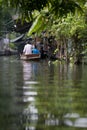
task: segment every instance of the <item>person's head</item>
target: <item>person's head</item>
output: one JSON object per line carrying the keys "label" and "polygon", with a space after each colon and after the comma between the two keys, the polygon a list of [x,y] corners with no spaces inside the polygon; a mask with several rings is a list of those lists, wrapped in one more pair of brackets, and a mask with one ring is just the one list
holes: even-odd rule
{"label": "person's head", "polygon": [[35,44],[35,49],[37,49],[37,46]]}
{"label": "person's head", "polygon": [[28,41],[26,41],[26,44],[30,44],[30,42]]}

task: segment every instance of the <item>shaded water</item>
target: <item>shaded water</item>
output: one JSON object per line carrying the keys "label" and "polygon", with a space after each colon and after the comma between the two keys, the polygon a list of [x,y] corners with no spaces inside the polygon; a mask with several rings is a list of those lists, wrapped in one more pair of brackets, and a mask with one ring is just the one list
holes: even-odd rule
{"label": "shaded water", "polygon": [[0,57],[0,130],[82,130],[86,130],[87,128],[87,66],[85,65],[78,66],[70,64],[69,65],[58,63],[49,63],[48,61],[30,62],[23,61],[19,60],[15,57]]}

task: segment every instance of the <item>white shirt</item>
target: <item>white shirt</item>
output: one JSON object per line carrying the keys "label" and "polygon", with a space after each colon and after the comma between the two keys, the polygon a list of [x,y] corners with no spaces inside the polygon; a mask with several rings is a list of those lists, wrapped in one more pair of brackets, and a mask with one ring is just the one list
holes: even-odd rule
{"label": "white shirt", "polygon": [[30,54],[32,54],[32,45],[28,44],[27,43],[24,47],[23,52],[25,55]]}

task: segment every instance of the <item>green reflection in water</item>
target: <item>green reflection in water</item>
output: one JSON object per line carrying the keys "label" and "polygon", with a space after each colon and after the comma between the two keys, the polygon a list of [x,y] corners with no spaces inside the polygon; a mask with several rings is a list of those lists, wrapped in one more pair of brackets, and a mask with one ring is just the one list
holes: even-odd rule
{"label": "green reflection in water", "polygon": [[53,64],[48,64],[48,61],[32,62],[26,62],[18,60],[15,58],[9,57],[11,58],[3,58],[1,59],[2,61],[0,65],[1,70],[0,71],[1,75],[0,76],[0,98],[1,96],[0,103],[1,104],[0,111],[0,122],[1,120],[0,128],[7,130],[25,130],[52,130],[59,130],[57,129],[66,130],[78,130],[82,128],[83,129],[87,129],[87,111],[86,113],[87,107],[87,86],[86,88],[87,82],[87,66],[77,66],[69,64],[69,65],[58,63],[56,65],[52,63]]}

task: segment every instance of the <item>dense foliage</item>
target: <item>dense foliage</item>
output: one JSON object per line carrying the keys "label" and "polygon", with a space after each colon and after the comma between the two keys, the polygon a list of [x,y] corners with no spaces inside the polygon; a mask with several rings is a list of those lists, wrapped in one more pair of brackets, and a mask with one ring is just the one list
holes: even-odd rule
{"label": "dense foliage", "polygon": [[70,12],[73,12],[74,14],[75,10],[75,9],[82,10],[81,8],[82,4],[86,1],[81,1],[80,3],[80,0],[75,1],[77,0],[1,0],[2,4],[8,6],[9,8],[9,6],[13,8],[17,9],[18,13],[20,13],[23,17],[27,17],[31,18],[32,16],[33,11],[36,10],[40,11],[45,7],[46,7],[50,10],[48,11],[54,14],[54,15],[58,15],[61,16],[65,15]]}
{"label": "dense foliage", "polygon": [[[87,24],[86,26],[87,18],[87,5],[86,0],[82,1],[83,0],[41,0],[43,1],[39,0],[0,0],[1,8],[8,7],[13,8],[19,16],[20,19],[28,21],[28,22],[33,21],[33,23],[28,33],[28,36],[32,35],[34,33],[40,34],[42,31],[46,31],[48,34],[50,31],[50,34],[55,36],[56,40],[60,41],[61,45],[61,46],[65,46],[66,54],[67,54],[66,57],[69,58],[72,56],[74,57],[75,61],[79,61],[80,58],[81,60],[81,56],[83,53],[86,54],[87,42]],[[71,53],[68,54],[68,46],[72,47],[71,48]],[[71,44],[73,45],[68,45]]]}
{"label": "dense foliage", "polygon": [[10,10],[7,8],[3,8],[1,5],[0,8],[0,17],[1,15],[0,22],[0,36],[1,36],[9,32],[13,31],[14,23],[12,17],[10,13]]}

